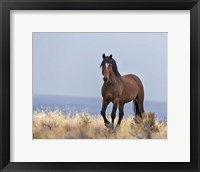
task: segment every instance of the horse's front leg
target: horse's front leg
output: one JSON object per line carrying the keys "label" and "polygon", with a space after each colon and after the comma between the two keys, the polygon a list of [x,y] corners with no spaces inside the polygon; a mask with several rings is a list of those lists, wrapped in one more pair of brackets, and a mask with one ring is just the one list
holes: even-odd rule
{"label": "horse's front leg", "polygon": [[111,114],[112,122],[112,129],[114,126],[114,121],[116,116],[117,106],[118,104],[117,103],[113,103],[113,106]]}
{"label": "horse's front leg", "polygon": [[117,123],[117,127],[116,125],[117,128],[121,123],[122,118],[123,120],[124,112],[124,104],[119,104],[119,118]]}
{"label": "horse's front leg", "polygon": [[106,111],[107,107],[110,102],[111,101],[105,101],[107,100],[103,99],[101,112],[102,118],[103,116],[105,126],[108,127],[110,124],[111,123],[107,120],[106,115]]}

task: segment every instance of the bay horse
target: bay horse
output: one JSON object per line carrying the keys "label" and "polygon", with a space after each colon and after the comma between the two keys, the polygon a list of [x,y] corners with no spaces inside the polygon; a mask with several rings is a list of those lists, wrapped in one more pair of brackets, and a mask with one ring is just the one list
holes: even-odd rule
{"label": "bay horse", "polygon": [[[105,56],[105,54],[102,55],[103,60],[100,66],[102,69],[102,73],[104,82],[102,86],[101,93],[103,98],[102,103],[102,105],[101,114],[104,120],[105,126],[108,128],[114,128],[114,122],[116,115],[117,107],[119,111],[119,118],[116,127],[118,127],[119,126],[124,115],[124,107],[125,103],[129,103],[127,102],[133,101],[135,113],[137,116],[142,118],[142,114],[144,111],[143,105],[144,99],[144,89],[143,85],[141,81],[137,76],[133,74],[129,74],[121,76],[121,75],[118,70],[118,68],[116,62],[112,57],[112,53],[110,56]],[[110,123],[106,117],[106,109],[111,101],[113,105],[111,115],[112,123]]]}

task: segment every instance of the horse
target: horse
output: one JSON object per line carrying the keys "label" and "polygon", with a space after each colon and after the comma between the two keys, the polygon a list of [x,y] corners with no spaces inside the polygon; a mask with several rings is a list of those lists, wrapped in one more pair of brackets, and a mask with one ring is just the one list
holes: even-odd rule
{"label": "horse", "polygon": [[[101,89],[102,99],[103,97],[102,101],[101,116],[103,117],[104,123],[107,128],[114,128],[114,122],[116,115],[117,107],[119,111],[119,118],[116,127],[119,127],[124,115],[124,105],[129,102],[133,101],[134,109],[136,116],[142,118],[142,113],[144,113],[144,105],[143,107],[144,99],[144,88],[142,83],[139,77],[133,74],[129,74],[121,76],[121,74],[119,73],[116,61],[112,58],[112,54],[109,55],[111,56],[106,56],[104,53],[102,56],[103,60],[100,66],[102,69],[103,80],[104,82]],[[106,109],[111,101],[113,105],[111,115],[112,123],[110,123],[106,117]]]}

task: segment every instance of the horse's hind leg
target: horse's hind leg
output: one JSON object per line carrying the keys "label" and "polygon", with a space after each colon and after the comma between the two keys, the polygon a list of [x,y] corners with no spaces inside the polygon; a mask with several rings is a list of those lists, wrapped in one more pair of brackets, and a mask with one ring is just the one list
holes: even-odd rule
{"label": "horse's hind leg", "polygon": [[105,126],[107,126],[111,123],[107,120],[106,116],[106,112],[105,114],[106,110],[106,109],[108,105],[110,102],[111,101],[107,101],[103,99],[101,112],[102,118],[103,116]]}
{"label": "horse's hind leg", "polygon": [[135,100],[136,110],[136,116],[140,116],[142,119],[142,113],[144,112],[143,107],[143,106],[139,100]]}

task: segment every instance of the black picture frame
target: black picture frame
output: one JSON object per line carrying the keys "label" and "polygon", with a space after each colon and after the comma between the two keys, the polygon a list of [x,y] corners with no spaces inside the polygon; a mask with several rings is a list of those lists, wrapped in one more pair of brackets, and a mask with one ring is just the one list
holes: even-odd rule
{"label": "black picture frame", "polygon": [[[200,96],[199,88],[200,86],[200,63],[200,4],[199,0],[0,0],[0,96],[0,167],[1,171],[59,171],[63,170],[70,171],[129,171],[127,170],[136,171],[153,171],[157,170],[162,171],[200,171],[200,116],[199,118],[200,106],[199,102]],[[10,10],[190,10],[190,110],[190,162],[145,162],[138,163],[122,162],[72,162],[53,162],[10,162],[10,85]]]}

